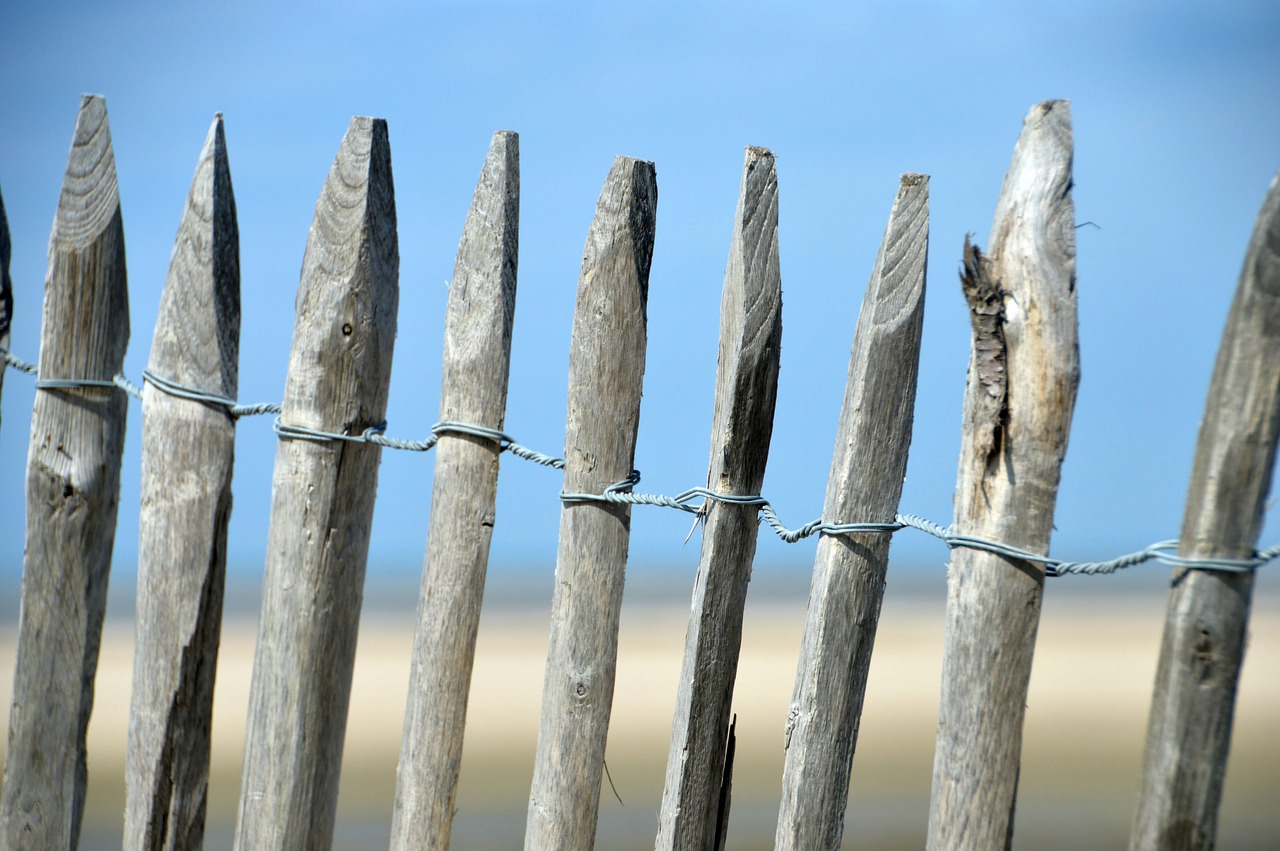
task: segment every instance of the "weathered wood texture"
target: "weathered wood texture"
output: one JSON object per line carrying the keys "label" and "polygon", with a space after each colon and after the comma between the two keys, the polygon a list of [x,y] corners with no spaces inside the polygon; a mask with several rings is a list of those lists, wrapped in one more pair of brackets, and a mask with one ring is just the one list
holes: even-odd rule
{"label": "weathered wood texture", "polygon": [[[236,847],[244,850],[328,848],[331,840],[380,451],[374,444],[281,439],[277,452],[262,608],[253,670]],[[398,253],[391,164],[386,122],[380,119],[353,118],[319,198],[303,262],[296,320],[281,422],[355,437],[383,420],[386,408],[398,301]]]}
{"label": "weathered wood texture", "polygon": [[[677,696],[656,848],[709,850],[718,835],[719,803],[732,698],[741,643],[743,614],[759,525],[757,506],[709,503]],[[719,354],[707,487],[723,494],[758,495],[763,483],[776,401],[781,339],[781,286],[778,241],[778,190],[774,156],[764,148],[747,148],[721,302]]]}
{"label": "weathered wood texture", "polygon": [[[1132,849],[1213,849],[1226,766],[1237,686],[1244,653],[1253,579],[1253,574],[1179,570],[1175,573],[1167,613],[1147,736],[1139,802],[1131,842]],[[1280,432],[1280,174],[1273,181],[1255,226],[1221,343],[1200,430],[1182,528],[1179,555],[1191,558],[1247,559],[1252,556],[1261,528]]]}
{"label": "weathered wood texture", "polygon": [[[18,646],[0,822],[0,840],[7,848],[76,848],[87,777],[85,735],[90,714],[116,522],[127,396],[115,386],[40,389],[34,402],[27,476],[27,524]],[[124,236],[105,100],[87,95],[82,100],[52,232],[44,305],[39,366],[41,379],[111,380],[122,368],[129,332]]]}
{"label": "weathered wood texture", "polygon": [[[839,849],[851,769],[887,571],[890,534],[868,533],[823,537],[819,540],[794,693],[787,726],[782,798],[776,840],[778,849]],[[928,177],[920,174],[903,174],[858,319],[823,514],[830,523],[891,522],[897,514],[911,439],[922,328],[928,241]]]}
{"label": "weathered wood texture", "polygon": [[[618,628],[629,535],[630,510],[628,505],[592,502],[566,505],[562,510],[541,718],[525,836],[527,851],[580,850],[593,848],[605,747],[615,682]],[[632,473],[645,357],[647,288],[654,241],[657,197],[655,170],[651,163],[619,157],[607,177],[586,242],[577,295],[570,356],[564,492],[597,494]]]}
{"label": "weathered wood texture", "polygon": [[[1072,135],[1068,101],[1047,101],[1031,107],[997,202],[989,257],[966,243],[962,281],[973,324],[973,344],[966,389],[955,515],[956,530],[1042,554],[1048,551],[1061,466],[1066,449],[1079,375],[1076,313],[1074,215],[1071,194]],[[928,838],[929,849],[989,849],[1003,847],[1011,840],[1026,699],[1045,577],[1040,565],[966,548],[954,549],[950,567],[940,711]]]}
{"label": "weathered wood texture", "polygon": [[[11,279],[10,275],[11,247],[10,235],[4,206],[2,193],[0,193],[0,349],[8,350],[10,343],[10,331],[13,307]],[[4,374],[7,370],[5,363],[0,363],[0,393],[3,389]]]}
{"label": "weathered wood texture", "polygon": [[[391,847],[398,849],[447,849],[462,752],[465,718],[491,537],[493,531],[500,448],[494,441],[463,434],[443,433],[437,445],[428,538],[394,808]],[[457,254],[446,319],[440,419],[464,422],[501,430],[505,415],[517,278],[519,206],[518,136],[511,132],[495,133],[477,186]]]}
{"label": "weathered wood texture", "polygon": [[[227,526],[230,514],[235,423],[225,407],[174,397],[147,383],[144,389],[137,620],[127,760],[124,849],[189,849],[201,847],[206,811],[213,695],[225,580]],[[218,115],[207,133],[175,241],[152,344],[148,370],[158,377],[233,399],[237,395],[240,310],[238,231],[222,118]]]}

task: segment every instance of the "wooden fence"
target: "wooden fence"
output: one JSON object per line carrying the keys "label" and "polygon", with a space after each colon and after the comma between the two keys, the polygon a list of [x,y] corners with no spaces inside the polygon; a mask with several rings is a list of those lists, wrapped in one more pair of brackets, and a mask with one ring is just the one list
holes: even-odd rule
{"label": "wooden fence", "polygon": [[[353,118],[321,192],[304,257],[276,462],[262,607],[252,682],[236,847],[308,849],[330,845],[377,476],[396,325],[399,254],[386,122]],[[1005,848],[1012,834],[1023,719],[1041,602],[1055,501],[1078,380],[1070,106],[1049,100],[1030,110],[999,196],[987,251],[966,242],[961,279],[973,329],[953,534],[940,711],[928,839],[931,849]],[[85,747],[116,517],[127,396],[117,383],[129,327],[122,225],[105,103],[87,96],[81,105],[51,241],[27,481],[27,527],[17,664],[0,819],[6,848],[75,848],[87,787]],[[221,117],[216,117],[201,152],[166,279],[143,394],[143,443],[136,655],[127,759],[126,849],[199,848],[203,837],[236,420],[239,332],[238,230]],[[584,249],[572,338],[561,523],[543,704],[524,845],[532,850],[593,847],[613,691],[631,506],[625,485],[633,468],[646,344],[646,303],[658,194],[653,164],[619,157],[606,179]],[[1280,430],[1280,183],[1273,182],[1253,235],[1225,332],[1197,449],[1152,707],[1133,849],[1213,847],[1262,513]],[[928,177],[903,175],[858,320],[824,510],[825,524],[871,524],[821,535],[788,725],[776,848],[837,848],[912,428],[928,246]],[[495,134],[466,221],[450,291],[432,506],[392,826],[393,849],[448,847],[497,484],[516,298],[519,197],[518,138]],[[748,147],[726,271],[703,542],[676,706],[656,847],[724,849],[730,816],[734,736],[730,710],[774,408],[781,334],[777,180],[771,152]],[[0,345],[6,348],[11,312],[8,230],[0,203]]]}

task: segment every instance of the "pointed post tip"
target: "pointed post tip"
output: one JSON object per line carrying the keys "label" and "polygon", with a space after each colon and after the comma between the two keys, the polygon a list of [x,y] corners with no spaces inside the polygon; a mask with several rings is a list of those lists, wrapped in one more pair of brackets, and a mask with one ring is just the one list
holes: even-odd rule
{"label": "pointed post tip", "polygon": [[509,156],[514,155],[518,155],[519,143],[519,135],[517,132],[508,130],[498,130],[492,135],[489,147],[490,154],[497,152],[504,152]]}
{"label": "pointed post tip", "polygon": [[1068,129],[1072,126],[1071,101],[1067,99],[1049,99],[1033,104],[1023,122],[1028,128],[1047,119],[1065,124]]}
{"label": "pointed post tip", "polygon": [[225,128],[222,113],[215,114],[207,132],[204,148],[205,152],[214,151],[218,157],[225,157]]}
{"label": "pointed post tip", "polygon": [[653,161],[622,155],[615,156],[614,165],[615,168],[628,167],[644,169],[650,171],[655,171],[655,165]]}

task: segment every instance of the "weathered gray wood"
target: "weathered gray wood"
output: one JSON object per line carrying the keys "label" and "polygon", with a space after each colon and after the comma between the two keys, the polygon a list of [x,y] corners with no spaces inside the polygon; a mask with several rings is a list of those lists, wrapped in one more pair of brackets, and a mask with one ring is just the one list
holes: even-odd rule
{"label": "weathered gray wood", "polygon": [[[373,444],[281,439],[277,453],[263,597],[250,694],[245,761],[235,846],[243,850],[328,848],[331,841],[380,450]],[[352,119],[319,198],[303,262],[295,328],[281,419],[286,424],[355,436],[384,420],[398,304],[398,251],[390,153],[385,120],[359,117]]]}
{"label": "weathered gray wood", "polygon": [[[427,547],[393,817],[392,849],[447,849],[461,760],[466,710],[491,537],[494,525],[500,447],[492,441],[464,434],[444,433],[437,444]],[[447,309],[440,418],[501,430],[504,423],[517,278],[519,206],[519,159],[517,134],[501,131],[494,136],[473,199],[459,247]]]}
{"label": "weathered gray wood", "polygon": [[[1244,653],[1253,581],[1253,574],[1179,570],[1174,573],[1148,728],[1140,794],[1131,843],[1133,849],[1213,849],[1227,760],[1237,686]],[[1280,432],[1280,174],[1273,181],[1255,226],[1221,343],[1199,435],[1182,528],[1179,555],[1191,558],[1247,559],[1252,556],[1261,528]]]}
{"label": "weathered gray wood", "polygon": [[[1047,101],[1031,107],[997,203],[988,257],[966,242],[962,280],[974,331],[965,400],[955,515],[956,530],[1038,553],[1047,553],[1060,474],[1079,377],[1076,312],[1074,218],[1071,190],[1072,136],[1068,102]],[[1042,566],[966,548],[954,549],[950,568],[940,711],[928,838],[929,849],[987,849],[1006,847],[1011,838],[1027,692],[1045,579]]]}
{"label": "weathered gray wood", "polygon": [[[85,735],[90,713],[116,521],[127,396],[116,387],[40,389],[34,401],[26,487],[27,522],[18,646],[3,795],[0,801],[0,840],[7,848],[76,848],[87,778]],[[38,371],[42,379],[111,380],[122,368],[129,332],[124,236],[105,100],[97,96],[83,96],[51,236]]]}
{"label": "weathered gray wood", "polygon": [[[603,761],[615,681],[618,628],[629,533],[630,511],[627,505],[595,502],[563,506],[541,717],[524,844],[527,851],[588,850],[594,845]],[[646,305],[655,229],[657,191],[653,164],[621,157],[616,159],[603,187],[585,246],[577,296],[570,356],[564,487],[567,493],[598,493],[632,473],[646,346]]]}
{"label": "weathered gray wood", "polygon": [[[144,387],[137,618],[127,762],[124,849],[188,849],[201,847],[206,811],[213,695],[225,580],[227,526],[230,514],[235,422],[225,407],[174,397],[149,384]],[[232,399],[237,395],[240,310],[238,228],[221,114],[214,119],[203,146],[178,231],[161,300],[149,363],[151,374]]]}
{"label": "weathered gray wood", "polygon": [[[709,507],[679,683],[656,848],[710,850],[718,834],[719,804],[732,697],[741,642],[743,613],[758,533],[758,507],[711,502]],[[750,146],[746,155],[722,297],[719,354],[707,487],[723,494],[758,495],[763,483],[775,408],[781,336],[781,289],[778,232],[777,174],[772,152]]]}
{"label": "weathered gray wood", "polygon": [[[776,839],[778,849],[836,849],[840,847],[851,769],[887,571],[890,536],[884,532],[822,537],[818,544],[806,623],[787,728],[782,797]],[[928,241],[928,177],[920,174],[904,174],[901,180],[856,326],[845,393],[823,513],[827,523],[891,522],[897,513],[911,438],[922,328]]]}
{"label": "weathered gray wood", "polygon": [[[0,349],[8,351],[10,343],[10,330],[13,306],[10,272],[11,248],[10,235],[4,206],[2,193],[0,193]],[[4,374],[7,370],[5,363],[0,363],[0,393],[3,389]]]}

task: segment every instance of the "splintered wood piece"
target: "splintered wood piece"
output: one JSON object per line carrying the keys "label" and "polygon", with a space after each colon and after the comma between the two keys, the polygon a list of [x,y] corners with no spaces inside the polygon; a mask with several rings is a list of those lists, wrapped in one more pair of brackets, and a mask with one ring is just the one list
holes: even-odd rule
{"label": "splintered wood piece", "polygon": [[[1067,101],[1044,101],[1029,110],[997,203],[988,254],[966,242],[962,283],[974,328],[964,406],[962,444],[955,504],[955,530],[1041,554],[1048,552],[1061,466],[1066,450],[1079,377],[1076,309],[1074,209],[1072,199],[1072,124]],[[953,549],[950,568],[939,720],[928,837],[930,850],[1006,848],[1011,840],[1026,701],[1042,599],[1044,566],[964,547]]]}

